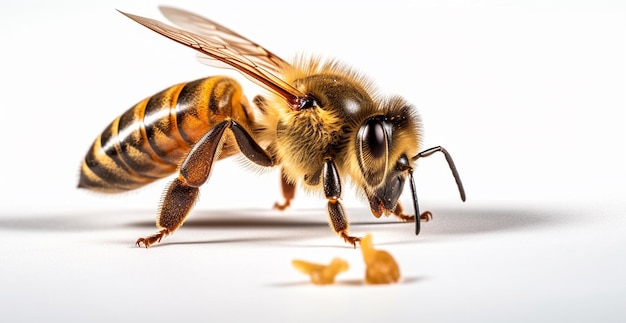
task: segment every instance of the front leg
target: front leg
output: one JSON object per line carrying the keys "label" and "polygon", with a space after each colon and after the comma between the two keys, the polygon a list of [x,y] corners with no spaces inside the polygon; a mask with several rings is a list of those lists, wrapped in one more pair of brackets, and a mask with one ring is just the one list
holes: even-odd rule
{"label": "front leg", "polygon": [[[406,222],[411,222],[415,221],[415,216],[413,215],[408,215],[404,214],[403,209],[400,202],[399,201],[396,207],[393,212],[393,214],[403,221]],[[430,211],[426,211],[420,214],[420,220],[423,222],[427,222],[431,220],[432,220],[432,214]]]}
{"label": "front leg", "polygon": [[139,247],[142,243],[146,248],[161,241],[163,237],[171,234],[182,225],[195,202],[199,192],[199,187],[205,183],[209,177],[214,161],[218,160],[220,151],[226,137],[224,133],[227,128],[231,130],[237,142],[240,151],[250,160],[262,166],[272,166],[273,162],[271,158],[254,140],[245,129],[233,120],[225,120],[215,126],[195,144],[181,165],[178,177],[171,182],[164,195],[157,218],[157,226],[160,230],[154,235],[138,239],[136,243]]}
{"label": "front leg", "polygon": [[329,221],[335,232],[341,236],[347,243],[352,244],[356,249],[356,242],[361,241],[360,237],[349,236],[348,231],[349,223],[343,207],[340,201],[341,193],[341,181],[336,166],[332,157],[327,157],[325,161],[322,173],[324,192],[328,202],[328,209]]}

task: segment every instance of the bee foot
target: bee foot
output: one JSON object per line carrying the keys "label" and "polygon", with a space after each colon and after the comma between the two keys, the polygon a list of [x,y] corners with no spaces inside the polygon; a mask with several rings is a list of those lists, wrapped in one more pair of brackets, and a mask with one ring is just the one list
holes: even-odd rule
{"label": "bee foot", "polygon": [[341,232],[341,236],[344,240],[346,242],[353,245],[356,250],[356,243],[360,241],[361,239],[360,237],[356,237],[348,235],[347,232],[343,231],[345,232]]}
{"label": "bee foot", "polygon": [[287,200],[283,203],[275,202],[273,208],[278,210],[282,211],[286,209],[290,206],[290,202],[291,201]]}
{"label": "bee foot", "polygon": [[163,237],[168,235],[170,230],[164,229],[158,233],[151,236],[146,237],[137,239],[136,244],[139,248],[142,244],[147,248],[154,244],[159,243]]}
{"label": "bee foot", "polygon": [[414,215],[396,214],[396,215],[401,221],[408,222],[413,222],[415,221],[415,217]]}
{"label": "bee foot", "polygon": [[424,211],[420,216],[420,220],[424,222],[428,222],[428,221],[432,220],[433,217],[431,212],[429,211]]}

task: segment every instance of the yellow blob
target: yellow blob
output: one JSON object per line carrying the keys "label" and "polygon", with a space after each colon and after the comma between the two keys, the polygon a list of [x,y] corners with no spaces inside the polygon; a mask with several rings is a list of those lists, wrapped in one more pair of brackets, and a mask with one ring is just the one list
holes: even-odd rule
{"label": "yellow blob", "polygon": [[388,252],[381,250],[377,250],[373,248],[371,235],[368,234],[360,240],[360,244],[365,264],[366,264],[366,282],[370,284],[388,284],[398,282],[400,278],[399,266],[392,256]]}
{"label": "yellow blob", "polygon": [[324,265],[313,263],[307,261],[301,260],[293,260],[292,263],[295,268],[304,273],[310,276],[312,284],[321,285],[333,284],[335,280],[335,276],[340,273],[348,270],[349,266],[347,262],[342,259],[338,258],[334,258],[329,265]]}

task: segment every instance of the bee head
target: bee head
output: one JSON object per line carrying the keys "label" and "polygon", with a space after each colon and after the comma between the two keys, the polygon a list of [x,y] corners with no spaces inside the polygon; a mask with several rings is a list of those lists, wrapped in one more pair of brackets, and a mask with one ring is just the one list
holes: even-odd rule
{"label": "bee head", "polygon": [[421,124],[420,119],[413,107],[407,104],[405,100],[399,97],[392,98],[379,103],[381,113],[366,118],[358,129],[356,137],[356,153],[360,171],[363,176],[365,194],[369,202],[373,214],[378,217],[383,214],[388,214],[396,209],[399,198],[403,190],[406,179],[412,172],[411,160],[409,156],[415,155],[419,150],[419,140],[421,136]]}

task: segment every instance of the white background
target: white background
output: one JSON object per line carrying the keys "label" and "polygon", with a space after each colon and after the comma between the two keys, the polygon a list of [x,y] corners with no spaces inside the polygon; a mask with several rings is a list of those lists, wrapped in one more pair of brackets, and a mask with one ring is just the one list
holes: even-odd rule
{"label": "white background", "polygon": [[[124,321],[181,319],[187,321],[268,318],[287,321],[351,320],[448,321],[626,321],[626,193],[626,10],[620,1],[364,1],[346,6],[335,1],[298,2],[290,1],[176,1],[176,5],[215,19],[288,59],[301,52],[339,58],[374,79],[382,92],[402,95],[419,108],[425,124],[425,148],[441,144],[452,153],[467,190],[468,202],[461,203],[442,155],[421,160],[416,172],[421,206],[436,215],[415,238],[412,225],[374,217],[349,189],[344,193],[354,235],[372,232],[375,244],[395,255],[404,277],[396,286],[364,286],[360,252],[343,244],[327,226],[323,199],[299,195],[292,209],[281,214],[269,208],[279,196],[277,172],[260,175],[243,169],[233,159],[219,163],[186,225],[158,246],[147,250],[133,246],[134,239],[154,232],[154,212],[166,181],[123,195],[103,196],[75,189],[80,162],[92,141],[109,122],[139,100],[173,84],[219,73],[236,74],[197,64],[191,50],[155,34],[119,14],[114,8],[162,20],[155,1],[65,1],[5,1],[0,4],[0,148],[0,307],[4,321]],[[333,287],[316,288],[289,265],[294,257],[325,263],[339,255],[352,265]],[[260,89],[239,77],[251,97]]]}

